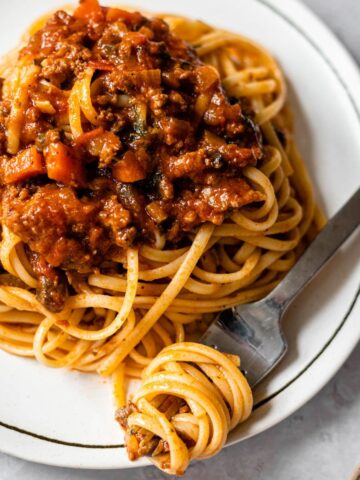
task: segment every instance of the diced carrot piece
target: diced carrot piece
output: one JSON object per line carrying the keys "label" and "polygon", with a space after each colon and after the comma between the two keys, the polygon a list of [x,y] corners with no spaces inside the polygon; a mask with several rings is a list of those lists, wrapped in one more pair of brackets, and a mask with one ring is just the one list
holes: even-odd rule
{"label": "diced carrot piece", "polygon": [[97,70],[106,71],[113,71],[115,67],[114,65],[108,62],[100,61],[89,61],[88,66],[89,67]]}
{"label": "diced carrot piece", "polygon": [[139,32],[133,31],[131,31],[127,33],[127,37],[126,38],[129,43],[130,41],[134,48],[135,47],[141,46],[145,44],[148,40],[147,36],[144,34]]}
{"label": "diced carrot piece", "polygon": [[138,12],[130,12],[117,8],[111,8],[111,7],[107,9],[106,15],[106,19],[108,22],[112,22],[120,20],[137,23],[141,20],[142,15]]}
{"label": "diced carrot piece", "polygon": [[67,146],[60,142],[49,144],[45,151],[45,157],[47,173],[49,178],[62,183],[73,186],[81,186],[85,185],[85,172],[83,167],[79,160],[71,156],[69,149]]}
{"label": "diced carrot piece", "polygon": [[122,159],[120,160],[113,166],[112,171],[113,177],[117,180],[122,182],[129,183],[135,182],[143,179],[147,176],[144,167],[141,165],[133,151],[129,150],[124,155]]}
{"label": "diced carrot piece", "polygon": [[73,142],[74,147],[81,146],[86,144],[91,140],[103,134],[104,132],[103,128],[99,126],[99,128],[94,129],[84,133],[75,138]]}
{"label": "diced carrot piece", "polygon": [[204,65],[197,67],[196,72],[197,80],[200,87],[202,91],[206,91],[210,89],[219,83],[219,75],[217,71],[212,66],[208,65]]}
{"label": "diced carrot piece", "polygon": [[42,154],[37,151],[35,145],[20,152],[13,158],[3,160],[2,167],[5,184],[14,183],[23,181],[38,175],[45,174],[45,170],[43,158]]}
{"label": "diced carrot piece", "polygon": [[74,17],[80,19],[89,20],[93,20],[99,22],[104,20],[104,13],[98,1],[99,0],[80,0],[80,3],[74,13]]}

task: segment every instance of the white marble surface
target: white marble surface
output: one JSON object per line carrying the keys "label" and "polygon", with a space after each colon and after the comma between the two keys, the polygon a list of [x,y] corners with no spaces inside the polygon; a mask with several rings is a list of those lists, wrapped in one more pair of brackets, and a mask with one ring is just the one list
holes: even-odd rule
{"label": "white marble surface", "polygon": [[[198,462],[190,467],[185,478],[195,480],[356,480],[360,479],[355,473],[360,463],[360,344],[350,358],[332,381],[308,404],[292,416],[277,426],[258,436],[238,445],[228,448],[216,457],[205,462]],[[64,469],[44,466],[26,462],[0,453],[0,480],[153,480],[162,479],[166,477],[152,467],[140,469],[116,471],[93,471]],[[304,0],[335,32],[350,50],[360,63],[360,0]]]}

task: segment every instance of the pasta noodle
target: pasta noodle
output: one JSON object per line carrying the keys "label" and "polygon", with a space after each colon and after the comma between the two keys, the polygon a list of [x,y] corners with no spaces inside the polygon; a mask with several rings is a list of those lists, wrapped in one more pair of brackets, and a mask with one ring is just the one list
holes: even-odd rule
{"label": "pasta noodle", "polygon": [[[252,394],[247,382],[239,369],[240,365],[238,357],[228,357],[212,348],[194,343],[183,342],[165,347],[143,372],[144,380],[141,387],[134,395],[132,400],[136,408],[129,416],[126,421],[131,436],[127,439],[128,451],[132,454],[132,444],[135,443],[135,455],[138,450],[137,438],[142,428],[146,438],[141,437],[143,443],[150,443],[152,434],[162,439],[152,457],[155,464],[167,473],[180,475],[185,471],[190,460],[206,458],[215,455],[223,446],[227,437],[227,432],[249,417],[252,407]],[[189,449],[185,443],[192,445]],[[120,424],[122,419],[119,414]]]}

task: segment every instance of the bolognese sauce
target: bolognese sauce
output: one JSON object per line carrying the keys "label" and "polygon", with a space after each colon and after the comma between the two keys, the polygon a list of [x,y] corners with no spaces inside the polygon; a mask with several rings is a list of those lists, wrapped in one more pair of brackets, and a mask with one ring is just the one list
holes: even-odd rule
{"label": "bolognese sauce", "polygon": [[[265,198],[243,178],[243,167],[255,164],[262,156],[261,136],[247,105],[228,98],[222,87],[218,72],[211,66],[203,63],[189,44],[172,34],[164,21],[117,9],[100,7],[96,0],[85,0],[72,15],[62,11],[56,12],[39,31],[35,33],[21,51],[19,61],[33,67],[33,75],[27,86],[26,97],[14,100],[2,92],[0,107],[0,138],[2,201],[2,222],[25,243],[33,269],[45,287],[39,294],[40,300],[52,311],[61,311],[66,293],[63,272],[88,273],[119,257],[127,246],[154,242],[158,234],[164,235],[168,244],[176,245],[205,221],[220,225],[233,210]],[[72,99],[75,88],[85,88],[87,79],[92,104],[76,105]],[[14,147],[7,134],[10,123],[19,130],[19,144]],[[81,125],[68,125],[73,108],[81,108]],[[13,101],[22,102],[21,115],[12,113]]]}

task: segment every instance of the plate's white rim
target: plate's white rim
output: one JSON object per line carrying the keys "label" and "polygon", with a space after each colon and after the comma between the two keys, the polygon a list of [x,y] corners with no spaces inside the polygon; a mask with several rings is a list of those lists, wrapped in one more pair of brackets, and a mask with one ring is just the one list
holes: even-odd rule
{"label": "plate's white rim", "polygon": [[[255,0],[259,3],[270,9],[301,35],[312,47],[327,65],[342,86],[357,116],[360,126],[360,91],[353,86],[360,84],[360,71],[354,60],[332,31],[306,6],[299,0]],[[341,336],[346,326],[360,308],[360,288],[356,292],[346,314],[320,351],[295,377],[279,390],[255,405],[255,416],[259,415],[264,408],[271,402],[279,400],[299,382],[306,383],[306,379],[312,375],[313,370],[321,370],[321,379],[311,383],[311,388],[307,383],[307,390],[300,400],[288,404],[287,408],[267,422],[260,431],[265,431],[286,418],[300,408],[323,388],[326,384],[340,368],[360,340],[360,330],[346,337],[346,346],[328,363],[328,354],[336,345],[342,341]],[[27,460],[49,465],[74,468],[115,469],[143,466],[147,464],[143,460],[125,465],[106,460],[102,463],[100,459],[87,462],[82,460],[80,451],[89,450],[94,454],[94,450],[121,450],[121,445],[89,445],[66,442],[27,431],[15,426],[9,425],[0,421],[0,426],[14,434],[19,434],[19,444],[24,437],[35,443],[45,441],[49,449],[35,449],[30,453],[26,453],[2,446],[0,451]],[[76,451],[78,455],[68,455],[77,459],[73,461],[48,454],[60,445]],[[231,439],[227,446],[240,442],[261,432],[255,432],[244,437]],[[327,363],[326,369],[321,368]],[[89,461],[91,456],[86,455]]]}

